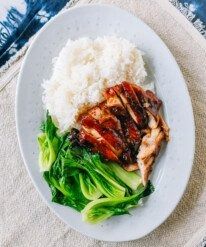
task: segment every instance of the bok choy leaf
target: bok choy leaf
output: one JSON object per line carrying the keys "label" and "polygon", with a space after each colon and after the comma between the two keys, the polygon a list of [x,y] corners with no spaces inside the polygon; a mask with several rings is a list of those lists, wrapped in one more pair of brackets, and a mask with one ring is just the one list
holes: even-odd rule
{"label": "bok choy leaf", "polygon": [[111,175],[109,167],[101,162],[100,157],[98,154],[93,154],[86,150],[87,149],[80,148],[76,147],[78,148],[69,148],[66,153],[64,160],[64,166],[69,168],[74,167],[80,168],[83,170],[87,171],[90,176],[92,179],[95,185],[102,194],[108,197],[124,197],[126,189]]}
{"label": "bok choy leaf", "polygon": [[102,194],[98,188],[93,184],[90,178],[90,177],[83,173],[79,173],[79,177],[81,190],[83,194],[87,199],[91,200],[95,200],[102,196]]}
{"label": "bok choy leaf", "polygon": [[150,182],[149,182],[145,188],[143,185],[139,186],[134,195],[128,197],[118,198],[101,198],[91,202],[87,204],[87,206],[81,211],[82,215],[83,221],[95,224],[103,221],[109,218],[114,215],[118,215],[127,214],[130,212],[128,210],[133,207],[137,206],[140,199],[149,195],[154,191],[154,188]]}

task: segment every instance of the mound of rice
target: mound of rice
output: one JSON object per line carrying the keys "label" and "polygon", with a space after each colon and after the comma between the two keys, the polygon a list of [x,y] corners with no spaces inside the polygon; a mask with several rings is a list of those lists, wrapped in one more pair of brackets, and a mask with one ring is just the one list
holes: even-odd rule
{"label": "mound of rice", "polygon": [[75,125],[77,115],[86,107],[93,105],[102,100],[102,91],[106,88],[112,86],[125,80],[142,85],[146,75],[144,64],[141,53],[134,45],[125,39],[112,36],[107,36],[109,37],[98,38],[94,40],[87,38],[81,38],[77,40],[68,40],[66,45],[55,59],[51,78],[43,83],[44,92],[43,93],[43,100],[45,107],[49,112],[61,133],[69,129]]}

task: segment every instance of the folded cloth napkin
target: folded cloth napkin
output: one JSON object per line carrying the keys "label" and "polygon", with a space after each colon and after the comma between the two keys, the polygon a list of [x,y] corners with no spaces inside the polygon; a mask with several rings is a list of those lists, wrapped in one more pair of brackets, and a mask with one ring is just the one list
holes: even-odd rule
{"label": "folded cloth napkin", "polygon": [[[196,152],[193,170],[185,195],[176,209],[166,222],[145,238],[133,242],[114,244],[106,243],[85,237],[66,226],[52,213],[40,198],[27,174],[23,165],[19,151],[16,137],[14,111],[14,101],[17,75],[12,76],[8,69],[4,74],[10,83],[0,93],[0,168],[1,172],[0,185],[0,217],[2,225],[0,233],[0,246],[42,246],[68,246],[72,247],[79,246],[85,247],[134,246],[144,247],[148,246],[169,247],[177,246],[194,247],[201,247],[206,246],[206,171],[205,167],[206,159],[205,153],[206,147],[206,130],[205,125],[206,113],[206,46],[204,38],[205,34],[204,13],[201,9],[206,7],[197,8],[197,0],[181,0],[177,1],[159,0],[84,0],[75,1],[69,0],[78,4],[87,3],[101,3],[114,4],[131,12],[152,27],[168,46],[179,64],[187,83],[191,97],[194,111],[196,126]],[[56,13],[65,5],[64,0],[47,0],[43,1],[27,0],[12,0],[8,1],[0,0],[0,53],[3,48],[5,52],[21,38],[20,32],[15,31],[15,37],[11,43],[6,46],[6,40],[11,34],[14,26],[18,31],[18,24],[23,20],[22,16],[35,4],[42,3],[36,13],[30,20],[38,20],[39,25],[36,31],[55,14],[48,15],[41,11],[50,12],[46,3],[50,3],[50,8],[56,4],[62,4]],[[32,26],[21,30],[28,32],[28,39],[20,44],[20,51],[17,45],[2,65],[11,64],[11,60],[15,61],[14,56],[18,57],[34,33]],[[193,24],[197,30],[172,5],[176,6]],[[11,68],[17,67],[18,62],[13,62]],[[205,4],[205,1],[199,0],[199,4]],[[200,25],[195,24],[195,20],[199,20]],[[10,15],[6,10],[12,10]],[[17,18],[13,18],[14,12]],[[40,20],[36,17],[41,15]],[[9,22],[13,23],[10,28]],[[14,9],[18,10],[19,15]]]}

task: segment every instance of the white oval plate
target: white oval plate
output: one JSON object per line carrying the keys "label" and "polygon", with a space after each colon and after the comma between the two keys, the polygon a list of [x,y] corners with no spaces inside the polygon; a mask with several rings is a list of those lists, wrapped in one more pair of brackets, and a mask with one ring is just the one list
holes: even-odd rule
{"label": "white oval plate", "polygon": [[[194,122],[190,98],[183,77],[175,60],[168,49],[163,42],[147,25],[137,18],[125,11],[115,7],[104,5],[90,5],[73,8],[61,14],[54,18],[41,30],[33,43],[28,50],[21,69],[18,83],[16,99],[16,117],[17,129],[20,147],[24,162],[31,177],[37,189],[50,207],[66,224],[86,235],[100,240],[113,241],[123,241],[137,239],[142,237],[149,233],[161,224],[172,212],[180,200],[186,187],[192,167],[194,151]],[[69,38],[74,39],[84,36],[94,38],[98,36],[111,35],[114,34],[123,37],[135,43],[141,50],[145,52],[145,60],[154,77],[157,93],[164,102],[164,113],[167,121],[171,129],[171,140],[161,152],[155,166],[152,177],[152,181],[156,190],[146,201],[144,206],[131,210],[131,215],[127,215],[114,217],[99,225],[92,225],[82,222],[81,215],[68,207],[59,205],[51,202],[50,192],[49,188],[43,179],[39,171],[38,162],[38,149],[36,140],[41,121],[44,117],[44,113],[42,105],[42,93],[41,84],[44,78],[50,78],[52,69],[52,58],[56,56]]]}

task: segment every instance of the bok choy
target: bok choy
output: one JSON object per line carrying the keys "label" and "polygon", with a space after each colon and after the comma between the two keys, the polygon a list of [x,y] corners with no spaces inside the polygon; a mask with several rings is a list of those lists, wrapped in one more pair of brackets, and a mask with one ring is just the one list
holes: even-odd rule
{"label": "bok choy", "polygon": [[79,173],[79,177],[81,190],[83,194],[87,199],[91,200],[95,200],[102,196],[102,193],[100,191],[94,184],[91,180],[89,176],[83,173]]}
{"label": "bok choy", "polygon": [[110,171],[109,167],[101,162],[99,154],[93,154],[91,153],[87,150],[81,147],[76,147],[74,148],[70,148],[66,151],[65,156],[63,159],[63,163],[66,170],[67,169],[74,167],[78,168],[87,172],[91,177],[95,185],[102,194],[107,197],[124,197],[126,189],[115,179],[109,171]]}
{"label": "bok choy", "polygon": [[148,182],[146,189],[143,185],[139,186],[135,194],[131,196],[122,198],[102,198],[91,202],[83,209],[82,213],[83,221],[85,221],[91,223],[99,223],[104,220],[114,215],[118,215],[127,214],[129,213],[128,209],[137,206],[140,199],[152,193],[154,189],[150,182],[149,184]]}
{"label": "bok choy", "polygon": [[141,183],[141,177],[139,173],[135,172],[128,172],[125,170],[119,165],[115,163],[110,163],[108,164],[110,168],[113,172],[114,172],[116,176],[130,188],[134,191],[136,190]]}
{"label": "bok choy", "polygon": [[60,138],[56,135],[56,131],[57,129],[53,123],[51,117],[47,112],[46,120],[44,124],[42,124],[42,128],[41,128],[43,133],[39,134],[38,136],[39,156],[39,162],[40,170],[43,171],[48,171],[50,168],[52,164],[56,159],[57,158],[57,154],[60,144]]}

